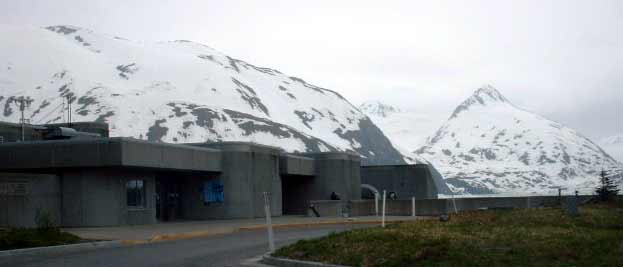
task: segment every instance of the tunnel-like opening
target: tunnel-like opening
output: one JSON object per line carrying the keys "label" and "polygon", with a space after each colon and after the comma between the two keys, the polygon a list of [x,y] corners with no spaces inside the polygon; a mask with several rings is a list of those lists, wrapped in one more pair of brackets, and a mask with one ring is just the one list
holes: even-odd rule
{"label": "tunnel-like opening", "polygon": [[379,195],[379,191],[374,186],[366,184],[362,184],[361,187],[361,198],[364,199],[375,199],[375,194]]}
{"label": "tunnel-like opening", "polygon": [[307,214],[307,210],[309,205],[310,189],[314,176],[285,175],[282,175],[282,213],[285,215],[303,215]]}

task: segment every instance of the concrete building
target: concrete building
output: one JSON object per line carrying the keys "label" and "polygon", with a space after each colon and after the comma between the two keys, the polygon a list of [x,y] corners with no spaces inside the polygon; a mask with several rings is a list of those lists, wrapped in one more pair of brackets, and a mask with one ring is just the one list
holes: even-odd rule
{"label": "concrete building", "polygon": [[393,199],[411,199],[413,196],[417,199],[437,199],[438,187],[433,178],[433,173],[430,165],[422,164],[417,164],[413,165],[400,165],[378,166],[363,166],[361,169],[361,181],[364,193],[364,198],[373,200],[375,191],[380,194],[384,189],[387,193],[387,197]]}
{"label": "concrete building", "polygon": [[[0,149],[0,225],[21,226],[34,226],[36,217],[43,213],[50,214],[61,226],[101,226],[151,223],[181,219],[249,218],[264,217],[264,191],[270,194],[272,215],[305,214],[310,201],[316,199],[329,199],[333,191],[349,200],[360,199],[359,157],[353,154],[333,152],[303,155],[288,154],[277,148],[250,143],[234,142],[191,144],[182,145],[150,142],[128,138],[109,138],[104,124],[92,123],[73,123],[70,128],[56,125],[28,126],[24,132],[28,133],[22,142],[21,126],[16,124],[1,124],[0,131],[5,137]],[[99,137],[85,133],[96,133]]]}
{"label": "concrete building", "polygon": [[[0,145],[0,226],[35,226],[37,218],[48,214],[57,224],[68,227],[130,225],[155,223],[160,221],[253,218],[264,216],[264,192],[269,193],[272,216],[307,214],[311,201],[338,199],[343,203],[360,200],[362,195],[362,181],[378,188],[395,188],[399,194],[416,192],[418,196],[436,198],[436,191],[426,178],[425,168],[414,166],[367,167],[362,169],[360,157],[355,154],[340,152],[289,154],[275,147],[241,142],[178,144],[157,143],[129,138],[109,138],[107,124],[91,122],[34,126],[0,123],[0,135],[3,141]],[[374,177],[375,172],[391,180],[385,183]],[[405,179],[409,182],[396,188]]]}

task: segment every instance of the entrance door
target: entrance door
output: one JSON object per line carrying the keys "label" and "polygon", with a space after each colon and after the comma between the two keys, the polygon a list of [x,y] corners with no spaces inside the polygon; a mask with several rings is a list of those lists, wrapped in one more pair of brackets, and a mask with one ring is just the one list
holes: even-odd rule
{"label": "entrance door", "polygon": [[156,216],[158,220],[163,221],[171,221],[176,220],[181,218],[181,209],[180,190],[181,186],[177,180],[178,179],[157,178],[156,183],[156,189],[157,193],[156,198]]}
{"label": "entrance door", "polygon": [[282,189],[282,213],[285,215],[305,215],[309,206],[310,197],[309,194],[310,186],[313,180],[313,177],[286,175],[281,175]]}

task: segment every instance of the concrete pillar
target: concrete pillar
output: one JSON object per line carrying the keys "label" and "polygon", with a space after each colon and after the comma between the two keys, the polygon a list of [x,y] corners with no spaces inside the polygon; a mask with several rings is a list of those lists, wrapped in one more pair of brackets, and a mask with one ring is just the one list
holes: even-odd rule
{"label": "concrete pillar", "polygon": [[204,147],[213,148],[221,150],[222,156],[222,167],[220,178],[223,182],[224,188],[223,218],[247,218],[264,217],[263,192],[270,192],[270,198],[271,214],[274,216],[282,216],[282,199],[281,182],[279,174],[279,156],[280,150],[274,147],[242,142],[222,142],[220,143],[195,144]]}
{"label": "concrete pillar", "polygon": [[308,153],[304,155],[315,159],[315,175],[310,185],[308,198],[312,200],[329,200],[332,192],[338,193],[342,200],[357,200],[361,199],[361,178],[360,174],[361,158],[355,154],[335,152],[329,152],[327,153]]}

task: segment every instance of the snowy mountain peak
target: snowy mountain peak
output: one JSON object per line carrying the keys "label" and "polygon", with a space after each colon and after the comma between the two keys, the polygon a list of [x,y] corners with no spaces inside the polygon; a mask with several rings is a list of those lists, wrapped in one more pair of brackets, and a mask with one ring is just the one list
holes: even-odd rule
{"label": "snowy mountain peak", "polygon": [[473,106],[477,105],[481,106],[485,106],[497,104],[507,104],[512,105],[497,89],[490,85],[484,85],[478,89],[467,99],[460,105],[456,108],[451,117],[451,118],[455,118],[461,113],[469,109]]}
{"label": "snowy mountain peak", "polygon": [[486,103],[489,102],[508,102],[508,101],[497,89],[490,85],[485,85],[476,90],[473,96],[474,98],[479,99]]}
{"label": "snowy mountain peak", "polygon": [[573,188],[584,192],[592,191],[598,172],[603,168],[622,168],[621,164],[614,159],[599,146],[572,129],[531,112],[515,107],[494,88],[488,86],[479,89],[458,107],[453,115],[416,153],[430,161],[442,171],[447,182],[455,188],[475,193],[514,192],[554,192],[557,187]]}
{"label": "snowy mountain peak", "polygon": [[385,104],[379,101],[368,101],[363,103],[362,103],[359,108],[361,111],[369,116],[373,116],[385,118],[394,113],[398,113],[402,111],[397,107]]}

